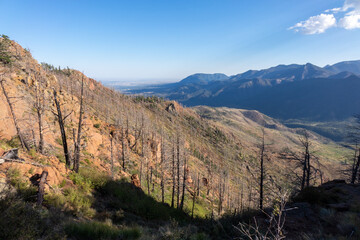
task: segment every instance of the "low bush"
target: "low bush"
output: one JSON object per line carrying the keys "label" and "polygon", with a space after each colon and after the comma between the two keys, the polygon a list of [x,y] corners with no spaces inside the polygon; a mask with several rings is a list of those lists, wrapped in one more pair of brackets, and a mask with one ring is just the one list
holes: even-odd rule
{"label": "low bush", "polygon": [[0,239],[12,240],[27,239],[64,239],[65,235],[62,230],[58,225],[61,220],[61,215],[56,212],[50,212],[43,210],[36,209],[31,203],[27,203],[16,197],[8,195],[8,196],[0,200]]}
{"label": "low bush", "polygon": [[324,206],[331,203],[338,203],[339,199],[339,197],[337,193],[324,191],[323,189],[315,187],[307,187],[295,196],[293,197],[293,201],[296,202],[307,202],[311,204],[315,204],[317,205]]}
{"label": "low bush", "polygon": [[102,222],[92,221],[90,222],[70,223],[65,226],[65,230],[67,234],[71,237],[75,237],[77,239],[82,240],[113,239],[138,239],[141,235],[141,231],[137,228],[126,228],[120,229],[108,222],[104,223]]}

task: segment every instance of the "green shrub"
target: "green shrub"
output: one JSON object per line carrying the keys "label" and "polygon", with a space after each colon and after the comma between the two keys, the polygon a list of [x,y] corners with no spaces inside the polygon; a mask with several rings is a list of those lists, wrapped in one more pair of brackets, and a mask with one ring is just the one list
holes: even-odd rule
{"label": "green shrub", "polygon": [[22,177],[18,168],[9,168],[7,172],[7,176],[9,180],[9,183],[16,189],[19,196],[25,199],[26,200],[34,200],[36,197],[37,189],[36,187],[31,185],[24,179]]}
{"label": "green shrub", "polygon": [[93,127],[99,129],[101,125],[98,123],[94,124],[93,123]]}
{"label": "green shrub", "polygon": [[4,35],[1,35],[0,44],[0,62],[4,64],[11,64],[9,63],[13,62],[12,58],[8,50],[9,47],[11,43],[11,41],[8,36]]}
{"label": "green shrub", "polygon": [[11,148],[21,148],[21,144],[20,139],[16,136],[12,137],[8,142],[7,140],[7,143]]}
{"label": "green shrub", "polygon": [[8,195],[8,196],[0,200],[0,239],[8,240],[31,239],[64,239],[64,234],[61,227],[57,227],[61,221],[60,216],[57,212],[48,212],[43,210],[41,211],[33,207],[32,204],[27,203],[15,197]]}
{"label": "green shrub", "polygon": [[172,218],[183,220],[190,217],[180,210],[172,208],[165,204],[158,202],[152,197],[145,194],[142,190],[135,187],[130,183],[129,183],[124,180],[119,181],[108,181],[100,188],[97,190],[103,195],[99,198],[107,198],[107,204],[109,208],[120,209],[130,212],[148,219],[168,220]]}
{"label": "green shrub", "polygon": [[332,203],[338,203],[339,199],[339,197],[337,193],[324,191],[323,189],[316,187],[307,187],[299,193],[294,197],[293,196],[293,201],[298,202],[307,202],[311,204],[316,204],[322,206]]}
{"label": "green shrub", "polygon": [[93,217],[96,213],[94,209],[91,208],[93,201],[93,200],[92,196],[84,194],[84,193],[73,188],[69,188],[64,191],[65,201],[65,202],[71,206],[71,208],[75,215],[80,216],[89,217]]}
{"label": "green shrub", "polygon": [[76,185],[80,188],[86,193],[90,193],[92,190],[93,189],[92,182],[90,179],[85,177],[79,173],[73,172],[69,175],[69,177],[73,182]]}
{"label": "green shrub", "polygon": [[128,228],[120,229],[110,223],[105,223],[94,221],[89,222],[70,223],[65,226],[65,230],[67,234],[71,237],[75,237],[77,239],[82,240],[111,239],[138,239],[141,235],[141,231],[137,228]]}

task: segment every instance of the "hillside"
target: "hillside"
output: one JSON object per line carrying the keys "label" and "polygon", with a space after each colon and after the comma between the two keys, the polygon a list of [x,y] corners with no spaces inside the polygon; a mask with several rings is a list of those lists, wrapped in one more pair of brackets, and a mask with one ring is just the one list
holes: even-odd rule
{"label": "hillside", "polygon": [[[75,239],[87,239],[95,236],[82,237],[86,231],[97,229],[102,234],[109,234],[108,239],[117,239],[112,234],[128,239],[135,239],[141,235],[143,239],[163,239],[177,231],[188,234],[187,238],[213,235],[213,239],[225,237],[219,226],[216,234],[202,227],[206,218],[219,219],[227,213],[243,212],[247,209],[257,208],[259,168],[259,144],[261,140],[261,128],[265,127],[266,150],[268,158],[266,165],[269,176],[265,190],[266,196],[265,207],[271,207],[282,191],[299,189],[298,175],[301,171],[296,162],[283,159],[278,155],[284,152],[301,154],[301,130],[288,128],[271,118],[256,111],[206,107],[186,108],[173,101],[167,101],[157,97],[127,96],[106,87],[76,70],[56,68],[49,64],[40,64],[33,59],[29,51],[4,36],[0,38],[2,50],[0,69],[1,92],[0,97],[0,156],[14,148],[20,149],[19,160],[0,162],[0,181],[7,194],[2,193],[0,208],[7,211],[8,215],[19,221],[20,214],[17,210],[25,212],[23,224],[23,232],[7,230],[7,239],[19,239],[20,234],[28,234],[29,239],[49,234],[48,239],[62,239],[66,236]],[[314,173],[311,184],[317,185],[324,181],[335,179],[341,176],[338,170],[349,166],[343,164],[350,151],[314,133],[310,133],[311,151],[318,159],[315,164],[322,174]],[[80,149],[79,172],[65,165],[64,142],[60,133],[58,112],[56,107],[55,96],[60,103],[59,107],[63,113],[64,129],[71,158],[74,163],[76,147]],[[33,207],[37,186],[28,179],[44,172],[48,172],[44,201],[40,207],[44,213]],[[80,145],[77,146],[80,115],[83,115],[82,133],[80,137]],[[26,232],[29,226],[39,226],[39,232]],[[82,98],[84,102],[83,112],[79,109]],[[43,150],[39,149],[43,132]],[[171,206],[172,192],[175,204]],[[192,222],[192,212],[197,221]],[[39,108],[42,122],[39,121]]]}

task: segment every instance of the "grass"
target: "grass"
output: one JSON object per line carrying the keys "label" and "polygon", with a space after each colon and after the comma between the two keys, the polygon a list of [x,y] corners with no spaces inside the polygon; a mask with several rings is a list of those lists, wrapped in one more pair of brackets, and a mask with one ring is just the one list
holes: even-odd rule
{"label": "grass", "polygon": [[122,209],[137,215],[145,218],[149,220],[168,220],[171,218],[175,218],[178,220],[184,220],[190,218],[185,213],[178,209],[170,208],[167,204],[163,204],[157,201],[152,197],[145,194],[142,190],[135,187],[130,183],[125,180],[118,181],[108,181],[105,185],[98,189],[98,194],[97,198],[100,200],[106,201],[107,208],[112,209]]}
{"label": "grass", "polygon": [[59,227],[61,221],[63,220],[60,214],[56,211],[41,210],[35,207],[30,203],[25,202],[16,196],[10,194],[0,200],[0,239],[12,240],[31,239],[64,239],[64,234],[61,227]]}
{"label": "grass", "polygon": [[31,185],[26,181],[22,177],[20,171],[16,168],[12,167],[8,169],[7,173],[6,173],[9,180],[10,185],[12,185],[17,191],[18,195],[25,199],[26,200],[34,200],[36,197],[37,189],[36,187]]}
{"label": "grass", "polygon": [[65,226],[65,230],[69,237],[74,237],[80,240],[96,240],[100,239],[104,240],[111,239],[136,239],[140,238],[141,234],[140,229],[136,227],[132,228],[123,228],[119,229],[119,228],[111,224],[111,222],[105,222],[91,221],[89,222],[70,223]]}
{"label": "grass", "polygon": [[[45,203],[46,205],[66,210],[71,212],[77,216],[91,218],[95,216],[96,212],[92,207],[95,199],[92,194],[93,190],[103,185],[107,181],[107,177],[102,174],[91,169],[85,168],[80,168],[80,172],[78,173],[73,172],[69,174],[69,177],[77,187],[63,189],[65,190],[61,192],[57,192],[55,193],[51,192],[45,196]],[[65,187],[65,182],[61,184]]]}

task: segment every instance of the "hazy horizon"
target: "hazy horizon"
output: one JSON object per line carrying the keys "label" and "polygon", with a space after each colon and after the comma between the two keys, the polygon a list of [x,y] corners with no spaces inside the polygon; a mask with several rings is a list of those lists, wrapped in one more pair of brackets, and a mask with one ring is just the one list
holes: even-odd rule
{"label": "hazy horizon", "polygon": [[0,2],[0,7],[3,11],[0,17],[0,31],[29,49],[37,60],[59,66],[77,69],[92,77],[101,81],[112,79],[140,82],[163,81],[168,79],[172,81],[180,80],[194,73],[212,73],[217,72],[232,75],[252,69],[263,69],[282,64],[304,64],[308,62],[320,66],[348,60],[360,59],[360,48],[358,42],[360,38],[360,0],[296,1],[265,1],[247,2],[231,0],[219,1],[151,1],[111,1],[91,2],[83,0],[75,1],[60,1],[32,2],[22,0]]}

